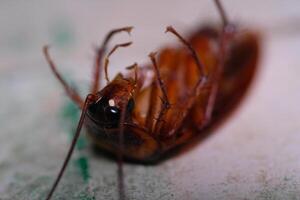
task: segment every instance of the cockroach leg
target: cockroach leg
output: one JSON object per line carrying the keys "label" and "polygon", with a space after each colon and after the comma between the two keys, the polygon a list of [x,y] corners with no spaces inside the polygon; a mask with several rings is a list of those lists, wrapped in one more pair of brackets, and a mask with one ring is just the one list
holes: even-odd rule
{"label": "cockroach leg", "polygon": [[168,26],[166,29],[166,32],[170,32],[174,34],[188,49],[190,51],[193,58],[200,72],[200,77],[193,89],[191,95],[192,96],[197,96],[198,90],[203,87],[204,83],[206,83],[208,79],[208,78],[205,72],[205,67],[203,63],[195,50],[190,43],[181,36],[172,26]]}
{"label": "cockroach leg", "polygon": [[134,75],[135,73],[134,79],[135,85],[137,85],[138,79],[138,66],[136,62],[134,65]]}
{"label": "cockroach leg", "polygon": [[206,105],[204,119],[202,126],[206,126],[210,121],[212,114],[214,106],[218,91],[220,79],[223,72],[225,61],[226,51],[228,42],[228,38],[230,38],[231,37],[233,33],[231,29],[228,29],[228,26],[230,26],[230,24],[224,24],[220,39],[219,57],[217,69],[212,78],[212,87],[209,94],[207,106]]}
{"label": "cockroach leg", "polygon": [[158,116],[157,121],[155,125],[153,133],[159,133],[159,130],[161,126],[164,121],[163,118],[170,107],[170,103],[168,98],[167,93],[164,82],[163,81],[160,74],[156,60],[155,55],[156,57],[156,53],[153,52],[149,54],[149,56],[152,62],[156,76],[157,81],[159,86],[162,92],[163,96],[163,97],[160,98],[162,102],[161,108]]}
{"label": "cockroach leg", "polygon": [[80,96],[74,88],[71,88],[59,73],[57,70],[56,66],[51,58],[49,54],[49,45],[48,47],[47,45],[43,47],[43,52],[48,63],[51,69],[55,76],[63,86],[67,94],[74,103],[78,105],[82,110],[84,103],[84,102]]}
{"label": "cockroach leg", "polygon": [[52,195],[61,179],[66,168],[68,164],[74,149],[78,139],[83,125],[87,110],[88,106],[93,102],[94,102],[96,98],[95,97],[93,94],[89,94],[86,98],[84,103],[83,106],[79,122],[78,123],[77,128],[70,147],[66,157],[61,168],[59,173],[56,178],[55,181],[52,186],[50,191],[47,196],[46,200],[50,200]]}
{"label": "cockroach leg", "polygon": [[205,67],[203,63],[199,57],[197,53],[190,43],[181,36],[171,25],[166,28],[166,32],[170,32],[173,34],[187,47],[191,54],[200,72],[200,76],[193,89],[189,95],[188,95],[186,104],[186,109],[181,120],[180,125],[173,129],[170,135],[176,135],[180,132],[184,125],[189,113],[190,113],[192,108],[195,103],[200,91],[205,85],[208,81],[208,78],[205,72]]}
{"label": "cockroach leg", "polygon": [[166,32],[170,32],[174,34],[188,49],[190,51],[193,58],[200,72],[200,76],[199,79],[193,89],[191,93],[191,98],[195,98],[195,96],[198,96],[199,89],[203,87],[203,85],[207,82],[208,78],[205,72],[205,66],[201,60],[197,53],[190,43],[181,36],[172,26],[169,26],[166,28]]}
{"label": "cockroach leg", "polygon": [[106,36],[102,44],[97,50],[94,67],[93,74],[93,80],[91,86],[90,92],[93,94],[94,94],[99,91],[100,86],[100,82],[99,84],[101,69],[102,64],[101,64],[103,56],[107,48],[107,45],[111,38],[116,34],[122,32],[127,32],[129,35],[133,27],[131,26],[127,26],[129,27],[126,27],[115,29],[109,32]]}
{"label": "cockroach leg", "polygon": [[134,70],[134,78],[135,86],[137,84],[138,74],[138,65],[139,64],[135,63],[134,64],[127,67],[125,68],[128,70]]}
{"label": "cockroach leg", "polygon": [[123,165],[123,160],[124,142],[124,126],[126,113],[126,109],[128,102],[124,105],[126,106],[123,106],[121,114],[120,122],[119,126],[120,130],[118,137],[119,142],[118,155],[117,154],[118,162],[118,183],[119,195],[119,199],[122,200],[126,199],[125,196],[124,180]]}
{"label": "cockroach leg", "polygon": [[219,0],[215,0],[215,2],[217,9],[218,9],[221,16],[222,22],[224,27],[227,26],[228,22],[228,19],[225,11],[220,1]]}
{"label": "cockroach leg", "polygon": [[124,43],[115,45],[105,58],[104,70],[105,72],[105,78],[108,84],[110,82],[108,76],[108,70],[109,58],[118,48],[123,47],[127,47],[131,45],[133,43],[131,42],[126,42],[128,43]]}
{"label": "cockroach leg", "polygon": [[155,70],[156,78],[160,87],[161,91],[162,91],[164,104],[166,104],[166,107],[169,107],[170,105],[167,94],[166,88],[164,83],[161,77],[160,72],[158,68],[158,67],[155,56],[156,56],[157,53],[155,52],[153,52],[149,54],[149,56],[152,62],[154,70]]}
{"label": "cockroach leg", "polygon": [[203,63],[197,54],[197,53],[190,43],[181,36],[172,26],[169,26],[167,27],[165,32],[170,32],[174,34],[189,50],[191,53],[193,57],[200,72],[201,77],[204,77],[205,75],[205,67]]}
{"label": "cockroach leg", "polygon": [[220,78],[222,74],[225,62],[225,60],[227,45],[229,41],[234,35],[235,31],[236,31],[234,25],[230,24],[228,20],[227,16],[223,7],[219,0],[215,0],[215,3],[220,13],[223,24],[219,45],[219,56],[217,69],[212,78],[213,82],[208,99],[208,102],[206,107],[205,110],[204,120],[202,126],[206,126],[209,122],[211,118],[219,86]]}
{"label": "cockroach leg", "polygon": [[154,132],[153,131],[154,120],[153,120],[155,117],[155,113],[157,106],[157,95],[159,94],[158,87],[155,81],[151,83],[151,89],[149,97],[149,104],[147,113],[146,118],[145,125],[150,133]]}

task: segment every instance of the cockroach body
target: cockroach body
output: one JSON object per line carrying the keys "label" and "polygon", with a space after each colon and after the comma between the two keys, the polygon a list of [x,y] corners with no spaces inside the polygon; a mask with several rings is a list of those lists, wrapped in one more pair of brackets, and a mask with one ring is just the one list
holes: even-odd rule
{"label": "cockroach body", "polygon": [[[209,98],[213,88],[213,81],[207,81],[200,90],[195,100],[191,100],[191,93],[199,78],[200,74],[191,55],[185,48],[171,49],[163,49],[157,62],[169,101],[169,105],[164,114],[163,118],[158,119],[164,104],[163,95],[151,66],[142,67],[138,69],[138,78],[137,83],[130,77],[119,75],[97,94],[96,103],[89,105],[85,121],[88,135],[97,146],[110,152],[117,153],[118,149],[118,135],[120,131],[119,125],[121,114],[121,108],[126,108],[126,115],[124,123],[123,142],[123,155],[127,158],[144,162],[158,159],[173,148],[191,140],[205,129],[217,122],[220,117],[231,111],[230,107],[235,105],[245,92],[255,72],[258,53],[258,44],[256,35],[249,32],[239,34],[235,32],[235,38],[230,41],[226,55],[223,74],[218,78],[218,88],[211,116],[206,116],[208,111]],[[189,40],[205,66],[205,73],[210,75],[217,71],[219,52],[218,45],[219,31],[211,27],[200,28]],[[190,101],[195,101],[190,109]]]}
{"label": "cockroach body", "polygon": [[43,48],[46,58],[55,75],[63,85],[69,97],[82,109],[82,113],[79,124],[70,149],[63,166],[47,198],[50,198],[58,183],[71,156],[82,126],[86,126],[88,135],[97,146],[118,156],[119,164],[124,157],[135,161],[150,162],[162,158],[166,153],[175,148],[195,139],[207,129],[215,124],[232,110],[242,98],[251,82],[257,67],[259,51],[259,43],[257,34],[250,31],[243,31],[229,22],[219,1],[215,0],[216,4],[222,17],[223,25],[220,29],[211,26],[201,27],[186,40],[173,27],[167,27],[166,32],[172,33],[183,43],[183,47],[177,48],[166,48],[161,51],[159,56],[152,52],[149,56],[153,64],[140,67],[135,64],[129,67],[135,71],[125,75],[119,74],[110,82],[106,71],[110,55],[119,48],[128,46],[132,43],[125,43],[117,45],[110,51],[105,59],[105,77],[108,83],[103,89],[98,92],[103,56],[106,51],[108,42],[113,35],[121,31],[130,32],[132,27],[126,27],[111,31],[104,40],[103,44],[97,51],[94,70],[94,78],[90,93],[84,102],[74,89],[70,88],[56,70],[55,66],[48,53],[48,47]]}

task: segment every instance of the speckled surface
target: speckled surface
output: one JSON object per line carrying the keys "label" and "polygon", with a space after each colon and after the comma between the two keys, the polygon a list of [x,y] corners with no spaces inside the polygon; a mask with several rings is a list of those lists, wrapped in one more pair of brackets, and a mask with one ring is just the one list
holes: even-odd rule
{"label": "speckled surface", "polygon": [[[62,1],[42,1],[33,0],[25,2],[17,1],[0,1],[0,96],[0,200],[16,199],[41,200],[49,189],[66,153],[78,116],[59,85],[52,75],[42,55],[41,47],[48,42],[52,45],[51,51],[59,66],[60,71],[84,93],[91,75],[91,68],[93,60],[93,46],[99,43],[106,32],[112,28],[131,24],[136,27],[130,38],[125,34],[115,38],[115,42],[134,40],[134,45],[127,50],[119,52],[111,58],[111,74],[136,61],[140,63],[148,62],[147,54],[163,45],[177,42],[174,38],[167,36],[163,32],[166,25],[174,25],[182,32],[186,32],[202,22],[219,20],[213,5],[210,1],[191,1],[187,4],[182,1],[165,1],[143,2],[135,0],[126,2],[122,1],[94,1],[84,2]],[[126,164],[124,168],[127,199],[256,199],[261,200],[300,199],[300,108],[299,104],[300,100],[300,61],[299,57],[300,45],[300,3],[294,0],[282,1],[241,1],[228,0],[225,4],[231,18],[247,23],[256,28],[262,33],[263,49],[260,71],[248,96],[238,111],[210,137],[186,153],[153,166]],[[116,163],[92,152],[83,136],[78,146],[65,175],[53,199],[117,199],[117,184]]]}

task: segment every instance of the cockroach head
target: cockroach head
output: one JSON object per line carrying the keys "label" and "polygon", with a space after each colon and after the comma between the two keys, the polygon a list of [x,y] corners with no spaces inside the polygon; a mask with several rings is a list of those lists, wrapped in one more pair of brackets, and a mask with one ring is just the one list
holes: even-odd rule
{"label": "cockroach head", "polygon": [[89,106],[88,110],[88,114],[93,120],[107,128],[115,128],[119,126],[120,121],[122,112],[125,112],[125,122],[131,120],[131,114],[133,110],[134,106],[134,102],[133,98],[134,92],[134,86],[131,80],[129,80],[122,78],[117,78],[111,82],[97,94],[98,98],[95,102]]}

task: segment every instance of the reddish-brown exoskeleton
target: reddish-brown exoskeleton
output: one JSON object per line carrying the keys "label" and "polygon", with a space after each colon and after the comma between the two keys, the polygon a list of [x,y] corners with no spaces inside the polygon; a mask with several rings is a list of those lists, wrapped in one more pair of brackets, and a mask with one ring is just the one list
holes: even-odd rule
{"label": "reddish-brown exoskeleton", "polygon": [[[81,108],[82,112],[74,138],[62,168],[47,198],[50,199],[68,163],[83,125],[87,128],[88,136],[101,148],[118,156],[119,170],[119,177],[123,178],[121,163],[123,157],[139,161],[152,161],[160,158],[172,149],[193,139],[202,134],[203,130],[213,125],[224,115],[231,111],[244,94],[250,83],[256,69],[259,50],[258,38],[255,33],[248,31],[241,31],[233,24],[229,23],[220,2],[216,0],[216,5],[221,15],[223,25],[219,28],[208,26],[200,28],[186,40],[171,25],[165,30],[175,35],[185,47],[175,49],[168,48],[161,50],[158,59],[155,52],[149,54],[152,63],[139,68],[136,63],[128,68],[135,71],[126,75],[118,74],[114,79],[110,81],[107,74],[107,69],[110,55],[120,47],[130,46],[131,42],[116,45],[103,60],[106,51],[108,42],[114,34],[125,31],[129,33],[133,27],[125,27],[111,31],[106,37],[102,45],[97,51],[94,69],[94,76],[90,92],[84,102],[77,92],[67,84],[57,71],[55,66],[48,53],[48,46],[44,47],[44,53],[52,70],[65,89],[68,96]],[[99,91],[99,80],[103,61],[104,65],[105,77],[108,83],[104,88]],[[119,184],[121,199],[124,194],[123,186]]]}

